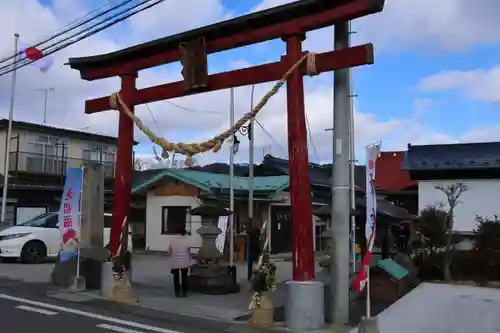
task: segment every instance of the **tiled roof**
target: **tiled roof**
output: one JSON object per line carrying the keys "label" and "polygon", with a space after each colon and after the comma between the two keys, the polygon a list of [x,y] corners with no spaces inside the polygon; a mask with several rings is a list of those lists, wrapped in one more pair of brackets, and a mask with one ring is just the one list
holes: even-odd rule
{"label": "tiled roof", "polygon": [[[45,133],[76,138],[88,141],[94,141],[113,144],[117,143],[118,138],[114,136],[110,136],[102,134],[97,133],[93,133],[81,130],[68,128],[64,128],[56,125],[39,124],[21,121],[13,121],[12,124],[13,128],[25,130],[35,132]],[[2,118],[0,121],[0,130],[6,130],[8,126],[8,119]],[[135,146],[138,142],[134,141]]]}
{"label": "tiled roof", "polygon": [[500,169],[500,142],[487,142],[483,143],[449,144],[437,145],[422,145],[418,146],[412,145],[408,145],[408,150],[402,164],[402,169],[411,171],[436,170],[466,170],[489,169]]}
{"label": "tiled roof", "polygon": [[[321,186],[331,186],[332,182],[332,164],[321,165],[313,163],[309,163],[310,180],[312,185]],[[269,169],[273,169],[277,170],[283,174],[289,174],[288,160],[277,158],[267,154],[264,158],[263,164],[264,168]],[[364,189],[366,185],[366,181],[365,166],[359,165],[355,165],[355,185],[360,189]]]}
{"label": "tiled roof", "polygon": [[375,185],[378,190],[387,191],[399,191],[416,185],[417,183],[410,178],[409,172],[405,170],[401,170],[401,166],[406,152],[402,151],[395,151],[391,152],[381,152],[376,162]]}
{"label": "tiled roof", "polygon": [[[395,205],[391,202],[387,200],[382,196],[377,195],[377,214],[388,217],[401,220],[414,220],[415,216],[407,212],[402,208]],[[320,216],[331,216],[331,204],[318,208],[314,213],[315,215]],[[359,196],[359,194],[356,198],[356,208],[358,211],[361,210],[366,209],[366,200],[364,196]]]}
{"label": "tiled roof", "polygon": [[[132,188],[132,193],[148,189],[158,181],[166,177],[170,177],[186,183],[206,191],[210,191],[213,189],[229,189],[229,175],[223,174],[218,174],[182,169],[174,169],[168,168],[166,169],[159,169],[142,171],[134,173],[134,180]],[[270,176],[268,177],[254,177],[254,191],[275,192],[285,189],[289,186],[289,176]],[[233,185],[235,190],[239,190],[248,191],[249,187],[249,182],[247,177],[241,177],[235,176]]]}
{"label": "tiled roof", "polygon": [[134,189],[138,189],[146,184],[151,184],[160,179],[163,177],[163,173],[164,169],[151,169],[149,170],[139,171],[135,171],[133,172],[132,181],[132,193],[135,193]]}

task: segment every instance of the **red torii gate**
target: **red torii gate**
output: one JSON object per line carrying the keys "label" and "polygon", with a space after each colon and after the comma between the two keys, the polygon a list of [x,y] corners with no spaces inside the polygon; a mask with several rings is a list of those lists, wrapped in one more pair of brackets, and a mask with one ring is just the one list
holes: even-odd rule
{"label": "red torii gate", "polygon": [[[70,68],[79,70],[82,78],[89,81],[117,76],[121,78],[120,97],[133,113],[135,105],[184,96],[191,94],[218,90],[279,80],[290,67],[303,57],[302,44],[306,32],[382,11],[385,0],[302,0],[285,5],[153,41],[103,55],[69,59]],[[291,209],[293,237],[293,277],[297,282],[315,279],[312,216],[304,100],[303,76],[306,72],[306,67],[303,63],[287,80],[287,106]],[[110,242],[110,251],[113,256],[118,248],[123,221],[129,214],[132,172],[133,122],[124,112],[120,112],[118,146],[114,188],[113,218]],[[278,62],[206,76],[200,74],[200,66],[206,73],[206,58],[208,54],[271,40],[282,38],[286,44],[286,55]],[[183,74],[186,80],[140,89],[135,88],[138,71],[160,65],[186,59],[182,45],[201,40],[197,48],[197,58],[194,64],[185,64]],[[367,44],[342,50],[316,54],[316,71],[320,73],[373,63],[373,45]],[[85,101],[85,112],[89,114],[110,110],[110,96]],[[194,74],[202,84],[193,84],[193,77],[188,74]]]}

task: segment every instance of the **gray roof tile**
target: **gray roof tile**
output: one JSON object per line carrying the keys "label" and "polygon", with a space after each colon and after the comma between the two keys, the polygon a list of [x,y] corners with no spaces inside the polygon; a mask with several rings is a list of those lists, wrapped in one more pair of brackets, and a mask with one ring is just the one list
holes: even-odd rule
{"label": "gray roof tile", "polygon": [[409,145],[401,169],[412,171],[435,170],[464,170],[493,169],[500,168],[500,142],[485,142],[483,143],[443,144],[441,145]]}

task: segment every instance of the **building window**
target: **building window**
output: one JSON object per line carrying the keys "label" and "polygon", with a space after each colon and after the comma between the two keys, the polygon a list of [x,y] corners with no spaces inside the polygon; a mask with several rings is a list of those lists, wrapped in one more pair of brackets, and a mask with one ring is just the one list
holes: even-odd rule
{"label": "building window", "polygon": [[104,165],[105,173],[106,177],[114,177],[114,167],[116,155],[116,147],[108,146],[97,143],[88,143],[88,146],[82,150],[82,155],[84,160],[87,161],[97,162]]}
{"label": "building window", "polygon": [[191,227],[191,216],[190,212],[191,208],[186,206],[162,206],[162,217],[161,234],[176,234],[183,230],[188,232]]}
{"label": "building window", "polygon": [[67,146],[68,144],[67,139],[63,139],[47,135],[42,135],[30,134],[27,141],[26,162],[26,171],[31,172],[52,173],[57,174],[61,173],[66,169],[67,153]]}
{"label": "building window", "polygon": [[89,143],[87,147],[83,149],[82,155],[84,160],[91,161],[113,163],[115,162],[115,154],[116,156],[115,148],[97,143]]}

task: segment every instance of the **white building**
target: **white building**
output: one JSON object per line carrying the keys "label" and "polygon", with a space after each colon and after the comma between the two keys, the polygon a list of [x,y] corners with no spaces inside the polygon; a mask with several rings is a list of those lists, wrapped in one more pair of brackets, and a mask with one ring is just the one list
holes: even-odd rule
{"label": "white building", "polygon": [[[229,180],[228,175],[173,168],[144,171],[144,180],[132,189],[133,194],[142,194],[146,196],[146,234],[145,245],[147,250],[156,251],[167,251],[170,239],[179,229],[185,229],[191,236],[191,242],[194,247],[201,245],[201,237],[195,232],[201,225],[200,216],[190,216],[190,210],[204,204],[216,204],[228,208]],[[254,177],[254,218],[257,225],[261,225],[264,221],[269,221],[277,206],[289,208],[288,203],[281,196],[282,191],[288,188],[289,183],[288,176],[274,176],[270,177]],[[241,233],[248,218],[248,179],[244,177],[235,177],[234,183],[235,197],[235,206],[234,221],[236,234]],[[275,230],[277,239],[282,238],[279,234],[290,233],[291,224],[288,220],[280,230]],[[275,244],[278,249],[280,244]]]}
{"label": "white building", "polygon": [[464,234],[469,233],[475,229],[476,225],[475,217],[479,216],[492,218],[496,215],[500,217],[500,141],[490,143],[449,144],[441,145],[409,145],[401,168],[409,171],[411,178],[418,181],[418,205],[419,211],[430,205],[443,204],[448,208],[446,195],[435,187],[461,183],[467,185],[467,191],[462,194],[459,203],[454,212],[454,230]]}

